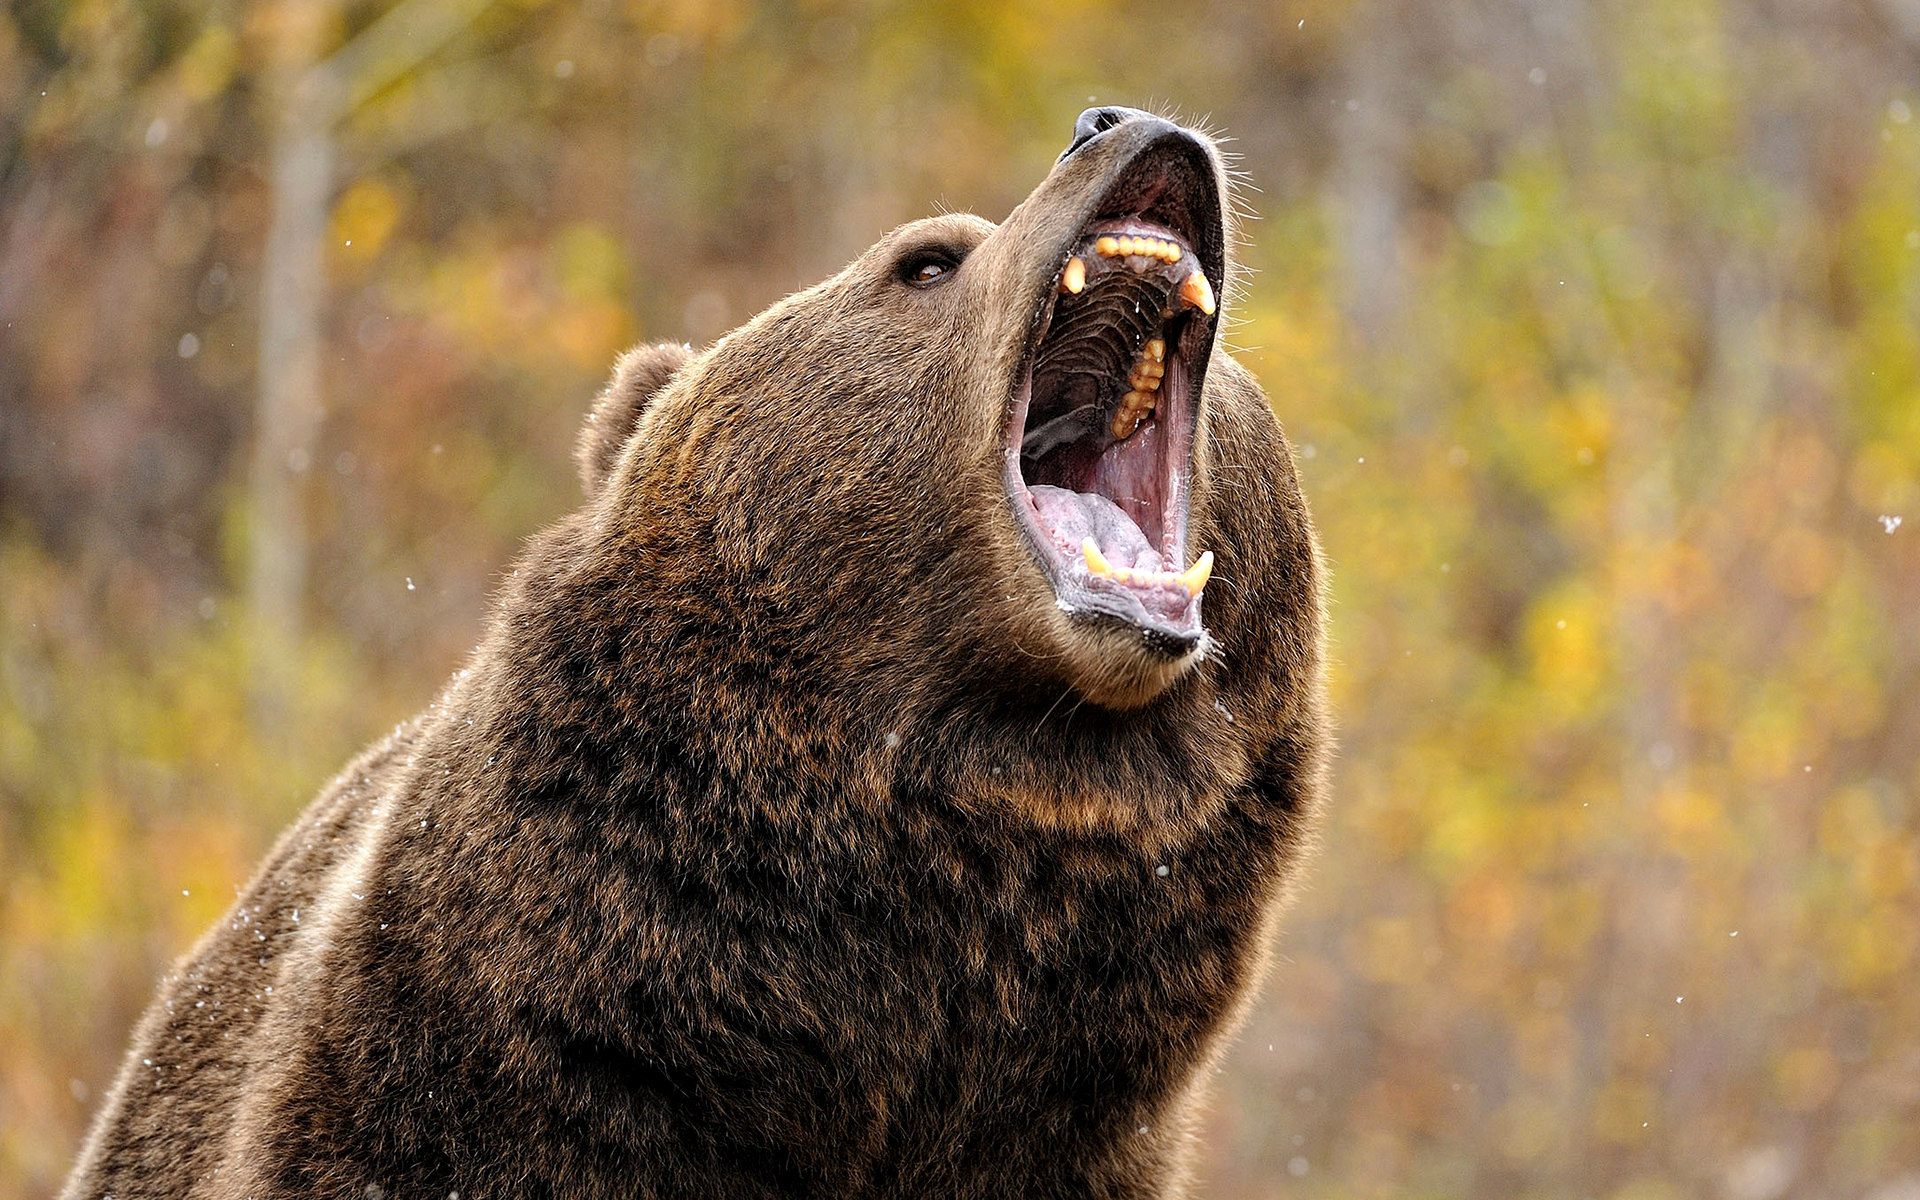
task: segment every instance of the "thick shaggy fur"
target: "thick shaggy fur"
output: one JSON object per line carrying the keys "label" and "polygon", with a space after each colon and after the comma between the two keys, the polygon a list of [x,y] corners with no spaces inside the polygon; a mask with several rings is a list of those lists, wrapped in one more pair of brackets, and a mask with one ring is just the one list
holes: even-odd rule
{"label": "thick shaggy fur", "polygon": [[[999,446],[1035,312],[1054,286],[1061,253],[1124,158],[1153,132],[1143,120],[1111,130],[1066,159],[1004,225],[951,215],[897,229],[836,277],[776,305],[710,349],[647,348],[626,359],[580,442],[588,505],[535,538],[499,598],[480,647],[428,709],[349,765],[279,842],[234,908],[165,978],[64,1194],[69,1197],[554,1197],[1147,1197],[1179,1193],[1196,1098],[1263,972],[1273,922],[1313,824],[1322,778],[1321,568],[1285,440],[1254,380],[1215,349],[1201,407],[1189,543],[1219,557],[1204,603],[1210,646],[1199,662],[1127,712],[1096,705],[1118,643],[1063,612],[1007,509]],[[923,290],[902,285],[901,258],[930,244],[965,255],[950,283]]]}

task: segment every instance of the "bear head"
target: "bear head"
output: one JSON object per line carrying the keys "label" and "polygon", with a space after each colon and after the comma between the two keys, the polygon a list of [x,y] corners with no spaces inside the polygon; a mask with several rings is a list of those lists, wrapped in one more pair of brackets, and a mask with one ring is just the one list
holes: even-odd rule
{"label": "bear head", "polygon": [[[1244,767],[1236,717],[1278,730],[1317,705],[1320,572],[1311,528],[1283,436],[1259,387],[1219,346],[1232,273],[1227,174],[1209,138],[1131,108],[1087,112],[1052,173],[1000,224],[957,213],[899,227],[832,278],[781,301],[702,352],[676,345],[644,346],[625,357],[583,432],[578,450],[594,536],[626,544],[634,588],[699,599],[702,630],[752,641],[792,666],[785,685],[915,710],[922,722],[1034,727],[1038,711],[1076,714],[1093,776],[1103,755],[1126,759],[1125,731],[1159,737],[1158,765],[1124,781],[1105,777],[1055,792],[1110,796],[1113,783],[1182,791],[1180,773]],[[996,775],[1009,751],[977,763]]]}

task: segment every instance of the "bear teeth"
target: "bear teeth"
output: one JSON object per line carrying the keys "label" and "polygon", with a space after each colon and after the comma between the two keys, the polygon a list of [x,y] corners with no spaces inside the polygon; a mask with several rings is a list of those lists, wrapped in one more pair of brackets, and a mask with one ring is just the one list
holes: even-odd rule
{"label": "bear teeth", "polygon": [[1110,578],[1124,584],[1148,585],[1163,584],[1178,584],[1186,589],[1190,596],[1198,597],[1211,576],[1214,560],[1212,551],[1203,552],[1191,568],[1184,572],[1166,571],[1139,571],[1113,567],[1099,549],[1092,537],[1083,538],[1081,547],[1087,568],[1092,574],[1105,578]]}
{"label": "bear teeth", "polygon": [[1114,569],[1098,548],[1097,544],[1091,536],[1083,539],[1082,548],[1087,567],[1094,574],[1105,577],[1113,577]]}
{"label": "bear teeth", "polygon": [[[1163,337],[1154,337],[1139,348],[1126,376],[1125,389],[1109,414],[1105,429],[1117,440],[1125,441],[1155,415],[1167,351],[1164,335],[1165,324],[1192,309],[1211,317],[1218,309],[1214,291],[1202,267],[1176,238],[1113,232],[1090,234],[1060,267],[1056,288],[1062,297],[1082,297],[1108,277],[1109,272],[1143,281],[1180,280],[1151,301],[1159,311]],[[1142,295],[1134,301],[1135,336],[1142,336],[1137,318],[1143,315]],[[1134,282],[1120,293],[1125,296],[1140,292],[1140,283]],[[1172,271],[1162,268],[1178,264]]]}
{"label": "bear teeth", "polygon": [[1153,413],[1157,400],[1157,392],[1164,377],[1165,341],[1155,337],[1144,344],[1128,375],[1129,389],[1124,395],[1109,428],[1114,437],[1123,440],[1131,435],[1145,419]]}
{"label": "bear teeth", "polygon": [[1211,575],[1214,562],[1213,551],[1204,551],[1191,568],[1180,576],[1182,582],[1192,596],[1196,596],[1200,594]]}
{"label": "bear teeth", "polygon": [[1102,236],[1096,240],[1094,249],[1103,257],[1137,257],[1153,258],[1171,264],[1179,261],[1183,254],[1182,249],[1173,241],[1141,236]]}
{"label": "bear teeth", "polygon": [[1205,315],[1210,316],[1215,312],[1216,304],[1212,287],[1202,271],[1196,268],[1181,283],[1178,294],[1184,305],[1193,308],[1197,308]]}
{"label": "bear teeth", "polygon": [[1062,272],[1059,290],[1064,294],[1078,294],[1084,289],[1086,277],[1086,265],[1078,256],[1069,259]]}

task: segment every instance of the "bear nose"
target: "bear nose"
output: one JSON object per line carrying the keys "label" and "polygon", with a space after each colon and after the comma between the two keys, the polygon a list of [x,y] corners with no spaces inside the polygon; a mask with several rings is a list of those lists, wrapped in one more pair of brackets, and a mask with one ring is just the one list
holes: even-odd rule
{"label": "bear nose", "polygon": [[1120,106],[1103,106],[1084,110],[1076,119],[1072,141],[1057,161],[1063,161],[1098,135],[1127,121],[1137,118],[1152,119],[1152,115],[1141,110]]}

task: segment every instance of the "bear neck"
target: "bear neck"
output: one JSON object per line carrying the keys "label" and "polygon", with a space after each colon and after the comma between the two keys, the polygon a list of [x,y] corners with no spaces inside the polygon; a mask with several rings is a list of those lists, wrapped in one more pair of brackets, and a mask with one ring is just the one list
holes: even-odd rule
{"label": "bear neck", "polygon": [[1165,854],[1202,831],[1251,773],[1244,726],[1236,729],[1204,674],[1144,710],[1122,714],[1098,709],[1056,685],[1021,687],[954,638],[944,620],[814,607],[807,591],[714,570],[713,563],[649,536],[604,535],[589,511],[538,538],[512,579],[475,666],[475,710],[495,714],[485,727],[446,722],[446,736],[475,742],[451,761],[492,763],[480,804],[573,804],[595,821],[620,823],[685,818],[696,856],[701,829],[723,839],[745,829],[784,831],[795,853],[819,853],[856,826],[938,830],[941,838],[1020,836],[1028,848],[1067,854],[1108,846],[1119,869]]}

